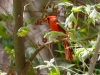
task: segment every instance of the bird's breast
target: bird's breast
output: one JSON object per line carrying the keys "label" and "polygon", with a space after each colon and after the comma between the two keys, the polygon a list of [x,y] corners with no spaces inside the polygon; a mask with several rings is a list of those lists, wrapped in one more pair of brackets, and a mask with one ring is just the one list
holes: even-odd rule
{"label": "bird's breast", "polygon": [[54,23],[50,24],[50,29],[53,31],[59,31],[58,25],[56,24],[52,24]]}

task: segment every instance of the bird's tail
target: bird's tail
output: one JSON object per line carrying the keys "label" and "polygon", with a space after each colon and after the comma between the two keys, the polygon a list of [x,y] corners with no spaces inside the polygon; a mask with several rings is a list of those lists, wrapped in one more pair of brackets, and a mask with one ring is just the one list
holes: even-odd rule
{"label": "bird's tail", "polygon": [[68,61],[73,60],[73,57],[69,47],[69,45],[67,41],[64,41],[63,44],[64,44],[65,56],[66,60],[70,60]]}

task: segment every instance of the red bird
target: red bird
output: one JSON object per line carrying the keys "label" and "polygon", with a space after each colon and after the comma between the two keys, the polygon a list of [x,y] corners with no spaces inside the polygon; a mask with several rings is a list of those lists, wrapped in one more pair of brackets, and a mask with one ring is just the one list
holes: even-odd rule
{"label": "red bird", "polygon": [[[57,24],[57,17],[55,16],[47,16],[47,20],[49,24],[51,30],[54,31],[62,32],[66,34],[66,31],[62,28],[58,25],[60,24]],[[63,44],[64,44],[65,56],[66,60],[73,60],[72,54],[70,50],[69,45],[67,41],[64,41]],[[66,36],[62,36],[62,38],[66,38]]]}

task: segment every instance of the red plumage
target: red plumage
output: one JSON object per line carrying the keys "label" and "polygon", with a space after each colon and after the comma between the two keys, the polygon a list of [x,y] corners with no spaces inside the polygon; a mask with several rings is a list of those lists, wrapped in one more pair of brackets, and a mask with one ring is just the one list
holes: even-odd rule
{"label": "red plumage", "polygon": [[[62,32],[66,34],[66,31],[61,27],[57,24],[57,17],[55,16],[47,16],[48,22],[51,30],[54,31]],[[68,41],[64,41],[63,44],[64,44],[65,56],[66,60],[73,60],[72,54],[69,47]],[[66,38],[66,36],[62,36],[62,38]]]}

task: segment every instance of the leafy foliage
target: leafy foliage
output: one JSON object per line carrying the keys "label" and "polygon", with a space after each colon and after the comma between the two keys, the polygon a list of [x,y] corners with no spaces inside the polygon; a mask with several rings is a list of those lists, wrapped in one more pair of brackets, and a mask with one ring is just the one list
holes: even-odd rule
{"label": "leafy foliage", "polygon": [[40,65],[34,68],[38,68],[43,69],[48,68],[50,71],[51,72],[46,75],[60,75],[59,69],[53,64],[54,62],[54,58],[49,61],[45,61],[43,62],[47,64],[45,65]]}
{"label": "leafy foliage", "polygon": [[4,21],[0,21],[0,37],[5,37],[3,38],[7,37],[7,32],[5,28],[4,29],[5,23]]}
{"label": "leafy foliage", "polygon": [[29,30],[28,27],[22,27],[18,30],[17,35],[21,37],[22,37],[26,36]]}
{"label": "leafy foliage", "polygon": [[5,72],[0,71],[0,75],[7,75],[7,73]]}
{"label": "leafy foliage", "polygon": [[[45,65],[41,65],[37,66],[36,65],[41,64],[38,62],[42,62],[39,60],[41,59],[38,55],[32,62],[32,66],[36,66],[35,69],[39,68],[40,70],[45,68],[49,70],[49,73],[46,75],[58,75],[62,74],[61,71],[65,72],[68,74],[66,75],[77,74],[81,75],[80,74],[80,73],[86,75],[87,73],[88,65],[85,61],[88,59],[89,61],[92,54],[93,54],[95,50],[96,38],[98,33],[100,29],[100,26],[96,25],[96,21],[99,21],[100,19],[100,14],[98,10],[99,8],[100,10],[100,2],[99,4],[91,5],[86,5],[76,6],[72,3],[67,0],[61,0],[61,2],[57,4],[51,6],[48,11],[49,13],[53,12],[54,14],[55,10],[58,15],[57,7],[61,6],[65,9],[64,10],[65,15],[64,13],[65,22],[63,22],[63,23],[59,21],[59,25],[66,31],[66,34],[62,33],[63,32],[50,31],[46,33],[45,32],[44,38],[46,38],[49,40],[47,41],[52,41],[56,43],[58,43],[58,48],[57,52],[59,52],[61,56],[60,58],[56,58],[56,61],[60,60],[60,65],[56,65],[55,66],[54,61],[55,63],[54,58],[49,61],[44,61]],[[0,19],[3,19],[0,22],[0,41],[1,39],[3,49],[9,54],[9,58],[12,60],[14,60],[14,51],[13,40],[13,36],[10,34],[8,34],[8,30],[6,26],[6,22],[11,22],[11,26],[13,23],[13,17],[10,13],[8,16],[4,14],[0,14]],[[58,37],[67,36],[68,40],[68,41],[70,44],[69,48],[73,50],[73,52],[74,60],[71,62],[67,62],[64,60],[63,47],[58,38]],[[18,36],[21,37],[25,37],[28,33],[30,31],[28,27],[28,24],[32,24],[34,18],[33,18],[27,21],[24,21],[24,26],[19,29],[17,33]],[[33,47],[28,47],[26,51],[26,61],[30,60],[29,59],[34,53],[36,49],[36,47],[33,48]],[[41,20],[37,22],[36,25],[41,24],[43,20]],[[6,73],[4,73],[0,72],[1,75],[6,75]],[[99,72],[96,68],[96,71],[94,72]],[[31,46],[34,44],[32,43],[31,43]],[[58,61],[57,64],[59,63]],[[81,66],[80,64],[81,61]],[[48,7],[50,7],[49,5]],[[30,38],[29,40],[31,40]]]}
{"label": "leafy foliage", "polygon": [[75,18],[73,13],[71,13],[68,17],[67,19],[66,17],[65,27],[68,27],[66,26],[73,28],[71,26],[73,21],[76,25],[76,18]]}
{"label": "leafy foliage", "polygon": [[62,32],[52,31],[49,32],[47,32],[44,37],[45,38],[49,38],[47,39],[51,40],[55,42],[59,42],[58,41],[56,38],[59,36],[65,36],[67,35]]}
{"label": "leafy foliage", "polygon": [[66,2],[59,3],[58,6],[61,5],[68,6],[66,7],[70,6],[73,6],[73,4],[65,1]]}

